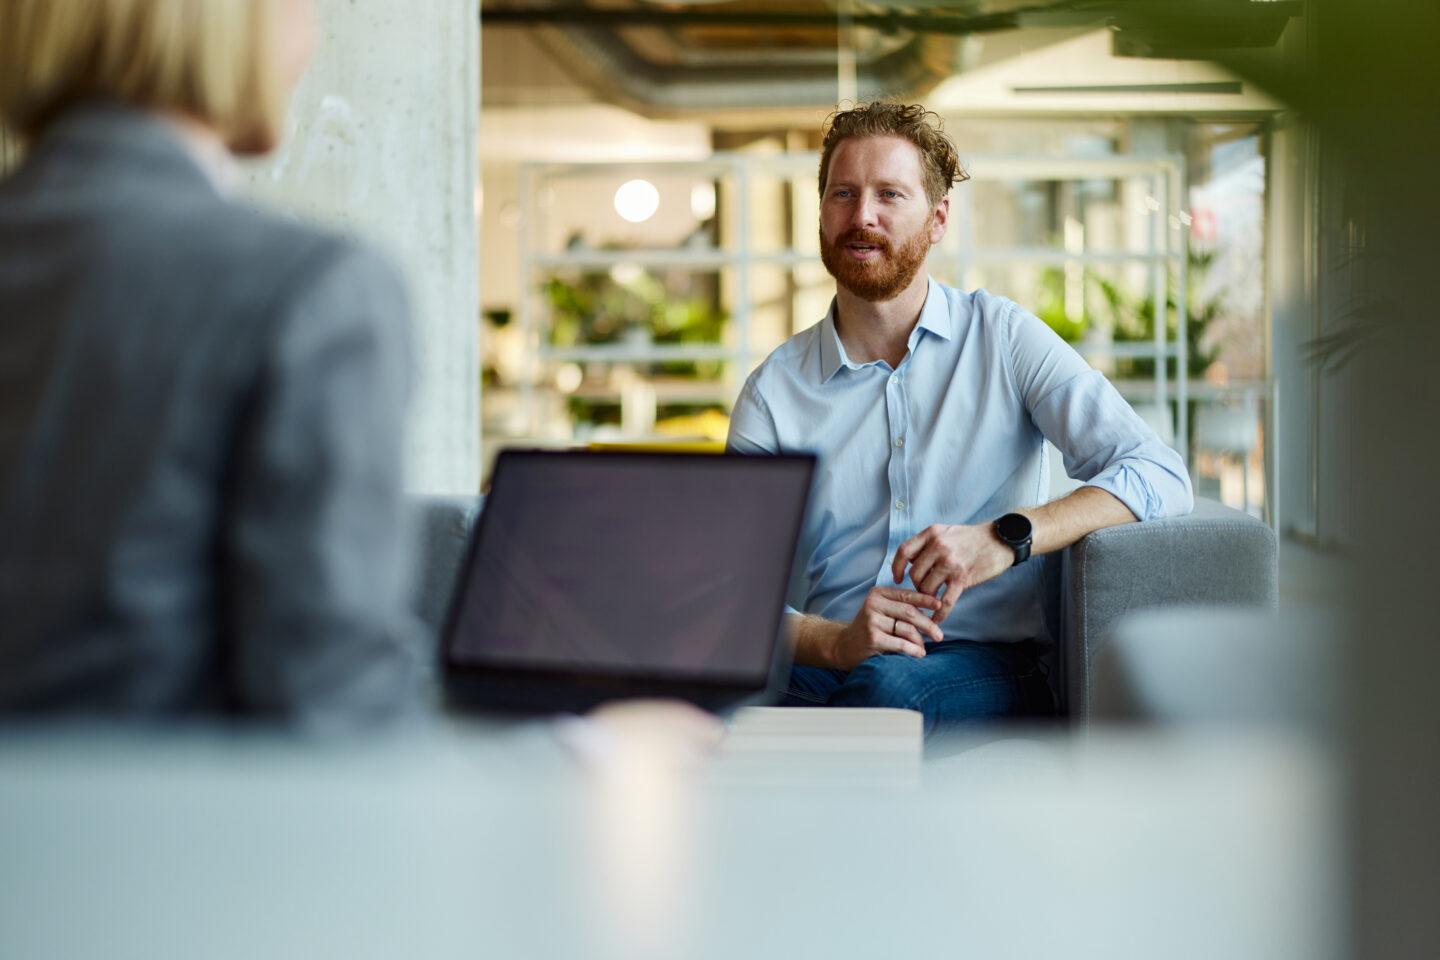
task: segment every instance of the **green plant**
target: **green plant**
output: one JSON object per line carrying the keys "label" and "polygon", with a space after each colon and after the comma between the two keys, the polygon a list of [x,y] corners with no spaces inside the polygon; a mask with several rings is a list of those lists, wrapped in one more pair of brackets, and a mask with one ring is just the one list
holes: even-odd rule
{"label": "green plant", "polygon": [[1047,324],[1063,339],[1072,343],[1081,340],[1088,329],[1089,317],[1085,314],[1073,319],[1066,311],[1064,301],[1065,271],[1058,267],[1051,267],[1041,271],[1035,315]]}
{"label": "green plant", "polygon": [[[720,341],[727,315],[716,307],[713,296],[673,290],[651,273],[641,273],[622,282],[607,272],[590,271],[550,277],[544,288],[551,307],[550,343],[559,347],[618,343],[637,330],[645,340],[659,344],[716,343]],[[718,377],[723,365],[720,361],[670,361],[654,364],[653,372],[677,376]]]}
{"label": "green plant", "polygon": [[[1210,324],[1219,316],[1222,306],[1218,299],[1201,300],[1198,293],[1206,273],[1213,262],[1214,253],[1191,251],[1188,258],[1186,302],[1187,308],[1186,344],[1187,350],[1187,375],[1193,378],[1202,377],[1220,354],[1217,346],[1205,347],[1203,341]],[[1153,296],[1138,298],[1129,296],[1110,280],[1092,273],[1088,276],[1096,285],[1112,320],[1113,339],[1118,342],[1149,342],[1155,338],[1155,301]],[[1155,359],[1142,357],[1117,359],[1115,372],[1118,377],[1152,377],[1155,371]],[[1166,295],[1165,314],[1167,339],[1172,343],[1178,335],[1177,301],[1172,291]],[[1176,360],[1170,357],[1166,362],[1167,376],[1174,377],[1176,373]],[[1167,289],[1173,291],[1176,285],[1173,278]]]}

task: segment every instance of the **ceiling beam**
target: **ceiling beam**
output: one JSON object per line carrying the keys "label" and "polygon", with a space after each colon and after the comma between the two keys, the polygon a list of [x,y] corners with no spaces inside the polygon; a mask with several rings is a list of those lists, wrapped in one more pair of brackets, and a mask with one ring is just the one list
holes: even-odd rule
{"label": "ceiling beam", "polygon": [[[960,13],[855,12],[847,18],[850,25],[892,33],[898,32],[965,35],[1051,25],[1112,25],[1128,29],[1194,27],[1200,23],[1232,28],[1240,24],[1280,24],[1303,13],[1303,0],[1059,0],[989,14],[971,15]],[[487,25],[541,25],[616,28],[643,26],[669,28],[722,26],[762,28],[836,26],[839,18],[834,13],[778,10],[712,10],[664,8],[645,6],[621,9],[593,7],[572,3],[558,6],[481,6],[481,21]]]}

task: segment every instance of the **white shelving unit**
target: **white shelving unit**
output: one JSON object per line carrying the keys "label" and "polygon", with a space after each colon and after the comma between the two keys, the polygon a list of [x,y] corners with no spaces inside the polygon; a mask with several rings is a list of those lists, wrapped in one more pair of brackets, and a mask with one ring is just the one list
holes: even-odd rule
{"label": "white shelving unit", "polygon": [[[1086,357],[1151,358],[1155,360],[1153,403],[1171,419],[1176,448],[1188,462],[1188,418],[1184,415],[1189,397],[1187,318],[1188,215],[1184,209],[1186,183],[1184,158],[1178,155],[1071,158],[982,155],[963,158],[972,182],[1123,180],[1144,182],[1147,190],[1147,213],[1151,221],[1144,250],[1075,251],[1045,247],[985,248],[978,243],[975,229],[974,192],[963,185],[952,193],[952,229],[958,229],[959,242],[952,252],[955,278],[962,281],[971,266],[1026,264],[1047,266],[1143,264],[1148,270],[1151,295],[1156,306],[1155,335],[1151,344],[1083,341],[1074,345]],[[1176,269],[1176,339],[1170,343],[1164,307],[1170,288],[1170,267]],[[1171,391],[1165,360],[1176,359],[1176,375],[1173,393],[1175,413],[1170,412]]]}
{"label": "white shelving unit", "polygon": [[[553,363],[640,365],[671,361],[725,361],[726,376],[712,395],[728,406],[751,367],[777,344],[755,342],[752,329],[751,271],[758,267],[796,268],[820,263],[818,253],[798,249],[755,250],[751,233],[752,185],[762,179],[814,182],[819,156],[810,153],[774,155],[716,154],[703,160],[655,162],[531,164],[521,167],[521,299],[517,313],[529,363],[519,390],[534,433],[537,391],[545,390],[546,370]],[[1184,161],[1178,156],[1074,158],[1043,158],[1016,156],[971,156],[964,159],[972,180],[1031,181],[1137,180],[1145,184],[1149,231],[1144,249],[1093,251],[1040,247],[987,247],[975,233],[974,191],[964,184],[952,193],[951,231],[957,239],[932,253],[932,265],[946,264],[962,283],[970,268],[1020,264],[1045,266],[1142,264],[1147,270],[1154,304],[1165,305],[1174,267],[1178,292],[1177,338],[1170,343],[1162,311],[1151,343],[1079,343],[1080,352],[1114,358],[1147,357],[1156,359],[1153,394],[1157,406],[1173,418],[1176,444],[1183,455],[1188,448],[1186,416],[1169,413],[1172,398],[1180,412],[1188,401],[1185,297],[1188,233],[1180,205],[1184,196]],[[619,267],[730,273],[733,281],[725,341],[717,344],[663,344],[627,342],[562,347],[550,344],[550,309],[541,292],[541,280],[563,269],[609,270]],[[726,218],[728,243],[721,247],[617,250],[580,248],[557,252],[544,249],[549,213],[537,199],[556,180],[580,177],[618,182],[637,177],[680,175],[726,182],[725,205],[716,215]],[[1164,359],[1174,358],[1179,375],[1171,389]],[[708,395],[700,384],[680,392],[692,397]],[[656,390],[647,395],[653,405]]]}

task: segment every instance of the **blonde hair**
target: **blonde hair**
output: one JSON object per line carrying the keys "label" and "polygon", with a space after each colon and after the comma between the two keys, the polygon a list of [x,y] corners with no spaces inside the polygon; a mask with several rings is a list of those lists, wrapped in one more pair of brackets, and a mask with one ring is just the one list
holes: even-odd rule
{"label": "blonde hair", "polygon": [[234,153],[263,153],[278,144],[288,94],[282,76],[277,40],[278,0],[0,0],[0,122],[28,141],[39,135],[52,119],[79,100],[108,100],[145,108],[181,112],[215,128]]}

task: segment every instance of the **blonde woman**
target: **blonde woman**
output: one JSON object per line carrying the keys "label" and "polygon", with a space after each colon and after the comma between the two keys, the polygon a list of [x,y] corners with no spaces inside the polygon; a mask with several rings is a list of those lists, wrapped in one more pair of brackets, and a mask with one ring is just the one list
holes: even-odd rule
{"label": "blonde woman", "polygon": [[419,664],[406,604],[407,559],[401,527],[399,449],[409,366],[405,296],[395,270],[354,243],[252,209],[231,196],[231,155],[265,153],[277,145],[288,95],[309,58],[315,30],[308,0],[0,0],[0,122],[27,144],[23,161],[0,185],[0,711],[156,716],[231,712],[303,723],[394,713],[413,701]]}

